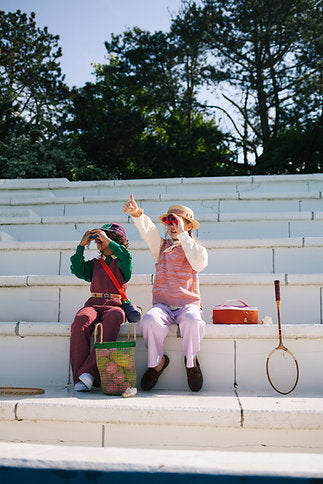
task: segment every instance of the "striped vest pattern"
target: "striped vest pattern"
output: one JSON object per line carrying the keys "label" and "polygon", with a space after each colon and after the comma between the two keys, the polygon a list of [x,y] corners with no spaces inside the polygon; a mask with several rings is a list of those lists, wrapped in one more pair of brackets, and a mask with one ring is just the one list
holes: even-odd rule
{"label": "striped vest pattern", "polygon": [[158,262],[156,264],[156,274],[154,280],[153,291],[153,304],[161,303],[170,306],[178,306],[182,307],[186,304],[193,304],[200,305],[199,277],[197,272],[193,270],[186,258],[183,248],[180,246],[173,246],[171,250],[165,252],[171,245],[166,239],[162,245]]}

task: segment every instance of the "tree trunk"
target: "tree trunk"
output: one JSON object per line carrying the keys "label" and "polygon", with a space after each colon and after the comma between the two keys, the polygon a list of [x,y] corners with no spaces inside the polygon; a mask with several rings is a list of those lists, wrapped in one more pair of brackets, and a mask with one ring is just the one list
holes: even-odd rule
{"label": "tree trunk", "polygon": [[263,70],[261,66],[257,66],[257,94],[259,115],[260,121],[261,130],[261,134],[263,149],[269,141],[271,137],[268,114],[268,108],[266,100],[266,96],[264,88],[264,81]]}

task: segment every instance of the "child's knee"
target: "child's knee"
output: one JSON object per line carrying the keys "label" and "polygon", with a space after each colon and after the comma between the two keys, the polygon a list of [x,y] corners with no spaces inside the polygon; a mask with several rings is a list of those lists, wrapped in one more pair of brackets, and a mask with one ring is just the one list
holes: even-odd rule
{"label": "child's knee", "polygon": [[72,329],[83,326],[87,325],[89,322],[89,317],[85,315],[76,315],[72,324]]}
{"label": "child's knee", "polygon": [[118,306],[116,306],[103,313],[102,318],[102,323],[113,324],[120,325],[125,322],[125,314],[122,308]]}
{"label": "child's knee", "polygon": [[185,331],[187,334],[199,334],[203,337],[205,330],[205,325],[206,323],[200,318],[195,317],[191,316],[187,316],[181,323],[180,326],[180,330],[182,335],[183,335]]}
{"label": "child's knee", "polygon": [[81,308],[83,309],[79,310],[75,316],[74,320],[71,327],[72,330],[80,328],[84,328],[87,327],[93,323],[97,316],[96,312],[91,310],[85,310],[88,308]]}
{"label": "child's knee", "polygon": [[143,329],[148,329],[155,326],[156,324],[156,320],[151,314],[147,313],[142,319],[140,322],[140,327],[143,331]]}
{"label": "child's knee", "polygon": [[191,316],[189,316],[184,320],[183,324],[187,327],[192,327],[190,328],[199,327],[201,323],[201,321],[199,319]]}

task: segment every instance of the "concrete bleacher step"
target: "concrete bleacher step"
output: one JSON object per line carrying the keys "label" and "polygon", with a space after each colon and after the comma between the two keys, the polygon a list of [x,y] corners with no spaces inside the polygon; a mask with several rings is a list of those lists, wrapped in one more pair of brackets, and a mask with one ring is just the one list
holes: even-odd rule
{"label": "concrete bleacher step", "polygon": [[[203,391],[221,394],[236,390],[245,394],[275,396],[275,392],[271,387],[267,378],[265,365],[267,356],[278,344],[278,330],[276,325],[219,325],[207,324],[205,337],[202,341],[199,359],[204,378]],[[70,386],[72,381],[69,362],[69,354],[70,322],[38,322],[19,321],[0,323],[0,353],[4,363],[0,368],[0,381],[2,386]],[[323,325],[289,325],[283,324],[284,342],[297,358],[300,369],[300,375],[297,387],[293,394],[297,396],[322,395],[323,389],[323,376],[316,370],[323,367]],[[171,327],[165,343],[165,353],[170,357],[170,363],[156,385],[157,390],[189,391],[187,383],[182,346],[182,339],[178,337],[176,324]],[[138,385],[147,365],[147,352],[139,329],[137,327],[135,356]],[[121,330],[120,339],[126,339],[128,327],[127,323]]]}
{"label": "concrete bleacher step", "polygon": [[259,212],[322,212],[323,200],[322,194],[323,186],[323,177],[319,175],[303,176],[234,177],[142,180],[124,180],[89,182],[69,182],[65,179],[53,181],[39,180],[25,180],[23,184],[16,180],[5,180],[0,186],[0,215],[3,210],[9,211],[19,207],[30,211],[29,216],[34,214],[40,217],[55,216],[67,216],[76,217],[90,215],[114,215],[119,213],[124,202],[128,198],[130,193],[134,194],[140,206],[155,215],[166,209],[169,204],[178,202],[187,203],[200,215],[215,214],[219,219],[221,215],[240,212],[253,213],[255,209]]}
{"label": "concrete bleacher step", "polygon": [[[108,468],[117,461],[123,471],[130,464],[143,471],[154,472],[155,462],[182,475],[186,468],[199,473],[209,469],[207,463],[212,462],[210,473],[225,469],[245,476],[260,471],[277,475],[322,477],[323,473],[321,456],[323,449],[323,378],[319,370],[323,362],[323,174],[303,175],[144,180],[114,180],[91,182],[70,182],[65,179],[21,180],[0,180],[0,386],[33,386],[45,388],[45,394],[32,397],[0,395],[0,441],[0,466],[4,454],[11,459],[17,445],[40,444],[40,454],[52,452],[54,461],[59,444],[72,451],[64,453],[65,465],[80,469],[82,464],[76,455],[89,455],[86,466]],[[69,260],[84,231],[112,220],[124,224],[127,231],[134,260],[133,276],[128,285],[127,295],[145,311],[150,307],[154,268],[153,260],[130,218],[122,213],[122,205],[132,192],[139,204],[154,221],[174,202],[192,207],[202,226],[195,236],[208,248],[209,265],[200,275],[203,314],[207,325],[199,356],[205,383],[201,392],[194,394],[188,389],[181,342],[174,325],[166,338],[165,351],[170,356],[170,364],[151,393],[140,392],[131,399],[104,396],[100,389],[84,394],[74,394],[69,359],[70,326],[75,314],[89,296],[89,285],[69,273]],[[269,384],[265,367],[267,355],[279,343],[273,283],[275,278],[281,281],[281,316],[284,343],[296,356],[301,371],[296,389],[288,396],[279,395]],[[274,324],[242,325],[212,325],[212,306],[234,299],[241,299],[259,308],[259,320],[270,315]],[[138,386],[146,366],[147,354],[141,334],[137,327],[136,364]],[[22,465],[34,465],[36,448],[20,447],[25,459]],[[94,244],[85,254],[87,258],[96,257]],[[126,324],[121,330],[121,337],[127,337]]]}
{"label": "concrete bleacher step", "polygon": [[147,180],[124,180],[89,182],[69,182],[65,179],[41,180],[1,180],[0,185],[0,240],[35,241],[64,241],[77,240],[88,228],[101,225],[109,218],[126,225],[130,240],[137,241],[139,236],[129,217],[122,214],[122,206],[130,192],[134,193],[139,205],[157,221],[157,216],[168,208],[171,203],[186,203],[193,209],[201,223],[201,227],[195,234],[202,240],[245,239],[312,237],[320,237],[323,229],[323,177],[319,175],[298,175],[292,176],[200,178]]}
{"label": "concrete bleacher step", "polygon": [[[233,274],[254,273],[295,273],[314,274],[323,273],[323,237],[302,237],[292,238],[255,239],[233,240],[235,239],[199,241],[208,249],[209,263],[202,273],[229,273]],[[49,275],[70,275],[70,257],[74,254],[78,241],[44,241],[20,242],[12,240],[7,242],[0,242],[0,275],[21,275],[22,270],[27,274]],[[154,261],[144,241],[130,241],[129,249],[133,257],[133,274],[154,273]],[[91,244],[90,248],[85,250],[85,258],[90,259],[98,256],[95,244]]]}
{"label": "concrete bleacher step", "polygon": [[[197,215],[201,226],[196,232],[196,237],[202,240],[233,239],[248,239],[310,237],[321,237],[323,230],[323,212],[293,212],[268,212],[223,214],[219,217],[215,214]],[[0,232],[13,238],[18,241],[63,241],[80,239],[86,230],[103,225],[108,219],[125,226],[130,241],[139,239],[138,231],[129,217],[121,214],[121,207],[120,213],[113,216],[88,216],[8,217],[1,217],[0,222]],[[158,211],[160,212],[167,211],[168,205]],[[158,221],[157,215],[151,217],[154,222]]]}
{"label": "concrete bleacher step", "polygon": [[[202,193],[180,192],[176,194],[169,194],[153,193],[146,195],[139,193],[134,195],[139,206],[153,215],[159,214],[163,210],[173,203],[189,204],[194,211],[202,215],[210,213],[215,214],[219,217],[223,214],[230,213],[238,213],[259,211],[268,212],[303,212],[322,211],[323,201],[322,192],[276,192],[264,193],[256,191],[251,193],[247,192],[210,193],[200,192]],[[21,198],[9,199],[0,197],[0,216],[16,216],[20,214],[27,216],[62,216],[111,215],[118,214],[128,196],[121,194],[115,193],[110,196],[67,196],[63,197],[43,196],[35,196],[31,198]]]}
{"label": "concrete bleacher step", "polygon": [[[269,316],[274,317],[276,313],[273,284],[274,280],[278,279],[281,283],[282,311],[282,318],[285,324],[322,324],[323,303],[322,299],[323,275],[319,274],[213,274],[201,273],[200,278],[200,288],[204,319],[208,323],[212,323],[212,313],[214,305],[222,304],[228,300],[242,300],[251,306],[259,307],[259,319]],[[1,321],[72,321],[77,310],[82,307],[89,296],[89,284],[73,276],[41,275],[14,275],[10,276],[0,276],[0,287]],[[153,274],[138,274],[133,276],[128,286],[127,294],[129,298],[146,311],[151,307],[151,296],[153,280]]]}
{"label": "concrete bleacher step", "polygon": [[144,484],[148,484],[153,481],[183,484],[190,482],[216,482],[237,484],[243,481],[248,484],[259,482],[277,482],[278,477],[280,483],[289,482],[314,482],[322,476],[323,462],[319,454],[298,452],[290,453],[242,451],[188,450],[176,452],[172,449],[157,449],[143,448],[131,449],[123,447],[112,447],[106,448],[92,447],[45,445],[22,443],[0,443],[0,466],[6,469],[7,480],[2,480],[3,484],[22,481],[29,477],[29,481],[38,482],[45,481],[52,484],[64,482],[82,482],[94,480],[99,484],[107,481],[111,484],[127,482],[134,483],[139,481]]}
{"label": "concrete bleacher step", "polygon": [[309,454],[322,453],[323,447],[323,400],[318,398],[270,396],[259,397],[240,394],[236,390],[221,395],[211,392],[202,392],[195,394],[184,392],[160,391],[156,390],[152,393],[140,392],[133,398],[109,397],[99,392],[73,394],[69,388],[45,387],[45,394],[31,397],[9,396],[1,396],[0,432],[3,441],[42,444],[79,445],[88,447],[121,447],[131,449],[140,449],[195,450],[263,452],[267,455],[272,452]]}
{"label": "concrete bleacher step", "polygon": [[[49,195],[58,197],[68,195],[94,195],[104,196],[116,192],[128,195],[130,189],[136,189],[142,194],[162,193],[167,194],[176,194],[180,191],[211,192],[219,193],[234,192],[310,192],[323,190],[323,174],[305,174],[301,175],[267,175],[227,177],[174,178],[135,180],[111,180],[70,182],[66,178],[56,179],[0,179],[0,196],[14,199],[18,196],[22,198],[32,197],[36,194]],[[12,193],[12,197],[8,197],[8,193]]]}

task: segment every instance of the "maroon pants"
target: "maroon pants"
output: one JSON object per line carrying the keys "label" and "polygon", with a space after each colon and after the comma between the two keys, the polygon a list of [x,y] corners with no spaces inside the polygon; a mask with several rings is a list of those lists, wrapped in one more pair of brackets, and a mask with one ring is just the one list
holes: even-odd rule
{"label": "maroon pants", "polygon": [[103,342],[116,341],[120,329],[120,325],[125,322],[125,314],[123,310],[120,306],[111,304],[107,305],[86,305],[93,300],[91,297],[84,307],[77,312],[71,327],[70,350],[70,357],[74,384],[79,381],[79,376],[83,373],[90,373],[94,378],[94,385],[99,386],[100,382],[100,378],[96,363],[95,349],[91,349],[91,336],[95,327],[95,323],[101,322],[103,326]]}

